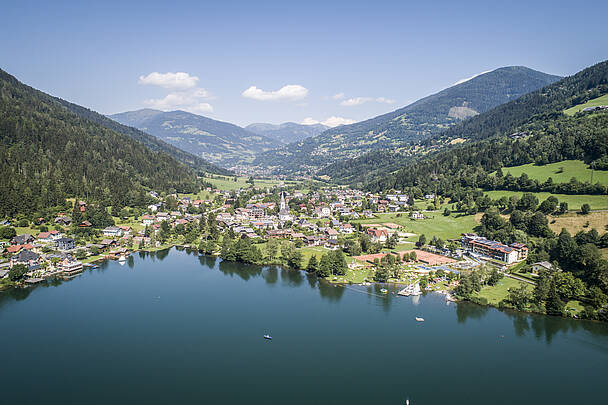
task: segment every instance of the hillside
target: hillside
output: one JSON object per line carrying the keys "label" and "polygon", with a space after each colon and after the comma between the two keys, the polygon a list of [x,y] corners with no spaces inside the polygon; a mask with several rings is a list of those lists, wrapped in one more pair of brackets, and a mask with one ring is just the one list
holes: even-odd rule
{"label": "hillside", "polygon": [[316,136],[330,128],[322,124],[304,125],[291,122],[288,122],[277,125],[264,123],[256,123],[246,126],[245,129],[257,134],[266,136],[275,140],[281,144],[288,144],[294,142],[298,142],[310,137]]}
{"label": "hillside", "polygon": [[558,76],[550,75],[524,67],[504,67],[478,76],[429,96],[398,110],[361,122],[330,129],[317,136],[297,143],[293,143],[271,153],[265,153],[258,156],[254,163],[262,166],[273,167],[280,171],[294,172],[304,168],[313,171],[339,160],[356,157],[371,150],[400,148],[414,142],[428,138],[463,120],[487,111],[496,106],[510,101],[560,79]]}
{"label": "hillside", "polygon": [[0,70],[0,181],[0,217],[21,213],[30,214],[51,206],[63,205],[66,197],[80,197],[110,205],[142,205],[146,202],[145,192],[148,188],[160,191],[172,192],[177,191],[185,192],[195,190],[198,181],[193,171],[167,154],[152,151],[137,141],[75,114],[53,97],[23,84],[7,73]]}
{"label": "hillside", "polygon": [[183,111],[176,111],[166,112],[148,109],[145,109],[111,115],[110,118],[122,124],[138,128],[182,150],[203,158],[213,163],[226,168],[238,164],[252,161],[255,154],[269,150],[279,145],[277,141],[263,135],[256,134],[233,124],[212,119]]}
{"label": "hillside", "polygon": [[151,150],[165,153],[184,163],[202,174],[207,173],[220,174],[227,175],[231,173],[227,170],[216,166],[201,158],[169,144],[158,138],[135,128],[121,124],[103,115],[86,108],[58,98],[55,99],[71,111],[83,118],[97,123],[109,129],[130,137],[140,142]]}
{"label": "hillside", "polygon": [[[426,152],[403,160],[398,171],[394,173],[383,172],[359,180],[372,189],[402,188],[415,186],[428,191],[436,190],[446,193],[451,193],[460,188],[474,186],[489,189],[501,189],[515,191],[542,191],[569,194],[606,194],[606,187],[600,183],[590,185],[588,177],[566,182],[558,183],[552,180],[531,178],[525,174],[516,179],[503,168],[501,177],[489,175],[500,168],[530,164],[543,165],[570,160],[580,160],[592,165],[597,169],[608,169],[608,111],[581,113],[569,116],[562,112],[566,109],[608,93],[608,60],[504,105],[500,106],[451,128],[425,142],[422,146]],[[471,140],[460,144],[445,144],[451,139],[464,139]],[[596,176],[594,183],[605,175]]]}

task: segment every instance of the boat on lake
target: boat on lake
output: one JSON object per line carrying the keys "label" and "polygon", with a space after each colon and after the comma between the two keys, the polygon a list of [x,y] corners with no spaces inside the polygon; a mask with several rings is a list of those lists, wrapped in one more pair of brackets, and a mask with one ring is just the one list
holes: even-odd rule
{"label": "boat on lake", "polygon": [[420,322],[424,322],[424,318],[420,317],[415,317],[416,321]]}
{"label": "boat on lake", "polygon": [[384,288],[383,287],[380,291],[381,293],[386,294],[388,293],[388,290]]}
{"label": "boat on lake", "polygon": [[268,340],[272,340],[272,337],[270,335],[266,334],[265,336],[264,334],[264,339]]}

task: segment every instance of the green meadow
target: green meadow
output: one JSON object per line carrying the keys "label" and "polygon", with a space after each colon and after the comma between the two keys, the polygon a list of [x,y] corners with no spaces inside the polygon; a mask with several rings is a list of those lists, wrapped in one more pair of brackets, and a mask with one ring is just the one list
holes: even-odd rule
{"label": "green meadow", "polygon": [[[557,198],[561,202],[567,202],[570,210],[575,209],[580,209],[581,205],[586,203],[589,204],[592,210],[608,209],[608,195],[576,195],[554,194],[546,192],[536,192],[538,193],[533,193],[538,199],[540,203],[552,195]],[[504,196],[509,197],[513,195],[521,196],[523,192],[495,190],[484,193],[493,199],[499,199]]]}
{"label": "green meadow", "polygon": [[599,97],[588,101],[587,102],[570,108],[564,111],[565,114],[571,116],[578,112],[583,110],[584,108],[604,105],[608,105],[608,94]]}
{"label": "green meadow", "polygon": [[[403,226],[405,232],[413,233],[417,235],[424,234],[429,241],[434,235],[444,240],[458,238],[460,237],[461,233],[472,232],[474,227],[478,225],[474,215],[467,215],[453,214],[449,216],[443,216],[441,211],[432,211],[430,212],[423,212],[426,218],[422,220],[413,220],[409,218],[409,213],[405,212],[403,213],[377,214],[377,218],[353,221],[359,223],[373,223],[380,224],[392,222]],[[412,241],[418,240],[418,237],[411,237]]]}
{"label": "green meadow", "polygon": [[506,167],[501,170],[505,176],[508,173],[515,177],[519,177],[522,173],[526,173],[529,178],[544,182],[550,177],[552,178],[554,183],[567,183],[573,177],[582,182],[598,182],[604,185],[608,185],[608,171],[600,171],[596,170],[592,171],[585,162],[578,160],[567,160],[565,161],[539,166],[532,164],[510,167]]}

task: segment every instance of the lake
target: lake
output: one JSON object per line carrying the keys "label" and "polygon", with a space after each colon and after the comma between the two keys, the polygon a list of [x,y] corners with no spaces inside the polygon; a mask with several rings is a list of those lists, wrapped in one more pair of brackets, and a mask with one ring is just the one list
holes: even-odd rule
{"label": "lake", "polygon": [[[606,404],[608,365],[608,328],[606,324],[500,311],[467,303],[446,305],[444,295],[432,294],[417,298],[396,296],[392,287],[388,296],[379,293],[381,286],[332,286],[306,274],[274,267],[260,267],[227,262],[183,250],[174,249],[155,253],[135,253],[124,266],[112,261],[66,282],[58,282],[0,293],[1,402],[8,404],[135,404],[201,403],[208,404],[404,404],[408,397],[411,404]],[[272,341],[262,339],[265,333],[272,334]],[[415,322],[415,316],[424,317],[426,322]]]}

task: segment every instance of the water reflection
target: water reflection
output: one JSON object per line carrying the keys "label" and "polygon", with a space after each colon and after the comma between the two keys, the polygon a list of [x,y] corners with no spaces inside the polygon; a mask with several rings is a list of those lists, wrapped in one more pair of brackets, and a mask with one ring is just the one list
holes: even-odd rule
{"label": "water reflection", "polygon": [[320,295],[321,297],[330,301],[339,301],[342,297],[346,289],[345,286],[339,285],[332,285],[332,284],[322,280],[320,280],[318,284]]}
{"label": "water reflection", "polygon": [[277,266],[272,266],[265,268],[266,269],[262,272],[262,276],[266,283],[270,285],[276,284],[278,280],[278,276],[279,270]]}
{"label": "water reflection", "polygon": [[281,276],[282,284],[294,287],[301,285],[304,281],[304,277],[301,271],[293,270],[282,268],[281,271]]}

